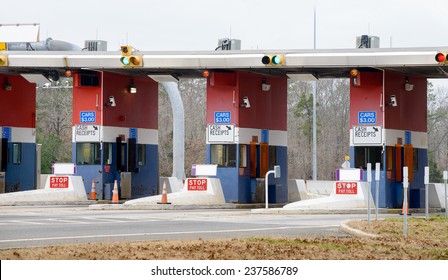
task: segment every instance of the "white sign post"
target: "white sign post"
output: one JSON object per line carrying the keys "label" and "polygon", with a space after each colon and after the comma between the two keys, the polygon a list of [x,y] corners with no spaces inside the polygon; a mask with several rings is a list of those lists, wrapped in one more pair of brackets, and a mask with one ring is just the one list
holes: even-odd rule
{"label": "white sign post", "polygon": [[274,170],[271,170],[266,173],[265,178],[265,208],[268,209],[268,177],[270,174],[274,174],[274,178],[280,178],[281,174],[281,170],[279,165],[275,165],[277,166],[274,166]]}
{"label": "white sign post", "polygon": [[403,213],[404,218],[403,233],[405,238],[407,235],[407,221],[408,209],[407,205],[408,203],[407,199],[408,181],[408,167],[406,166],[404,167],[403,168],[403,190],[404,188],[403,195],[403,203],[404,215]]}
{"label": "white sign post", "polygon": [[370,224],[371,206],[370,198],[371,188],[372,177],[371,170],[371,163],[367,163],[367,174],[368,190],[367,194],[368,206],[368,224]]}
{"label": "white sign post", "polygon": [[375,165],[375,172],[376,190],[376,198],[375,196],[376,203],[375,201],[376,207],[375,216],[375,220],[378,220],[379,202],[379,190],[380,172],[380,163],[377,162]]}
{"label": "white sign post", "polygon": [[425,217],[427,221],[429,217],[429,204],[428,191],[429,185],[429,167],[427,166],[425,166],[424,171],[424,175],[425,193]]}

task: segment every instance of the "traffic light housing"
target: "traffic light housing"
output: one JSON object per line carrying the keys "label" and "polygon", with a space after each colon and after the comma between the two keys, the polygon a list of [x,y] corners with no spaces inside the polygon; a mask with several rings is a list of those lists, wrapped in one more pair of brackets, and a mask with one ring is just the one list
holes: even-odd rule
{"label": "traffic light housing", "polygon": [[435,58],[436,62],[441,63],[448,63],[448,53],[446,52],[444,53],[440,52],[436,54]]}
{"label": "traffic light housing", "polygon": [[0,55],[0,66],[8,66],[8,60],[7,55]]}
{"label": "traffic light housing", "polygon": [[283,66],[285,61],[284,59],[284,55],[282,54],[271,54],[267,55],[264,55],[262,58],[262,63],[267,66]]}
{"label": "traffic light housing", "polygon": [[127,45],[125,46],[121,46],[122,57],[120,59],[120,63],[121,61],[123,67],[139,67],[143,66],[143,56],[141,55],[134,55],[132,46]]}

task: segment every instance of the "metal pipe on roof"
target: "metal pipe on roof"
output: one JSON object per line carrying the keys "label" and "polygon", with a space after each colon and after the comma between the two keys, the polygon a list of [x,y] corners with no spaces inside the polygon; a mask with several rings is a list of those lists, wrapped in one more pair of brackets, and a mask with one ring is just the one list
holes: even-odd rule
{"label": "metal pipe on roof", "polygon": [[6,47],[7,51],[81,51],[81,48],[71,43],[63,41],[55,40],[48,38],[44,41],[36,42],[14,42],[6,43]]}

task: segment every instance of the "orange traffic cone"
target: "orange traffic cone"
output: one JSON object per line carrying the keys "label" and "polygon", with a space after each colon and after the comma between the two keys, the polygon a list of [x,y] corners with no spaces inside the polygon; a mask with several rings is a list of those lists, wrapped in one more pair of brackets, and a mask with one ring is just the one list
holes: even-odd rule
{"label": "orange traffic cone", "polygon": [[95,185],[95,181],[96,180],[92,179],[92,183],[90,195],[90,200],[96,200],[96,192]]}
{"label": "orange traffic cone", "polygon": [[402,211],[400,215],[411,215],[409,212],[409,208],[407,204],[405,209],[404,205],[403,204],[402,209]]}
{"label": "orange traffic cone", "polygon": [[162,197],[161,202],[158,202],[158,204],[172,204],[170,203],[169,203],[167,197],[167,192],[166,183],[164,180],[163,184],[162,193]]}
{"label": "orange traffic cone", "polygon": [[118,193],[117,180],[115,180],[114,183],[114,188],[112,194],[113,194],[112,197],[112,203],[118,203],[119,201]]}

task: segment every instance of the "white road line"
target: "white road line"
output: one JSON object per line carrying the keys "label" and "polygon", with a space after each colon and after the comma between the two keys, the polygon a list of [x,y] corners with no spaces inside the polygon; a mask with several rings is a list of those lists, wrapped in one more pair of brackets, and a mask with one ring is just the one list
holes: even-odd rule
{"label": "white road line", "polygon": [[283,227],[259,228],[243,229],[227,230],[191,231],[173,232],[139,233],[119,234],[97,235],[88,235],[72,236],[62,237],[64,236],[56,237],[28,238],[20,239],[0,240],[0,243],[21,242],[33,241],[56,240],[82,239],[95,238],[118,237],[130,237],[141,236],[164,235],[191,234],[217,233],[247,232],[256,231],[278,230],[297,229],[316,228],[337,227],[334,225],[322,225],[318,226],[305,226]]}
{"label": "white road line", "polygon": [[107,219],[109,218],[93,217],[81,217],[79,218],[93,221],[97,221],[102,223],[113,222],[120,223],[129,222],[125,220],[119,220],[119,218],[115,219],[111,218]]}
{"label": "white road line", "polygon": [[[54,218],[40,219],[35,221],[9,220],[0,222],[0,226],[17,225],[30,225],[28,224],[37,225],[46,225],[69,224],[103,224],[124,223],[133,223],[156,222],[161,220],[147,219],[149,220],[139,219],[128,219],[124,220],[119,218],[116,220],[112,218],[108,219],[103,218],[85,217],[78,218],[70,219],[58,218]],[[88,221],[83,221],[82,219],[86,220]],[[41,222],[35,222],[39,220]]]}
{"label": "white road line", "polygon": [[29,224],[40,225],[44,225],[45,223],[38,222],[26,221],[13,220],[9,220],[4,222],[8,222],[6,223],[5,224],[9,223],[8,224],[14,223],[12,224]]}
{"label": "white road line", "polygon": [[[91,224],[91,222],[86,222],[75,220],[61,219],[57,218],[59,219],[47,219],[45,220],[56,222],[71,224]],[[52,223],[55,224],[57,223]]]}

